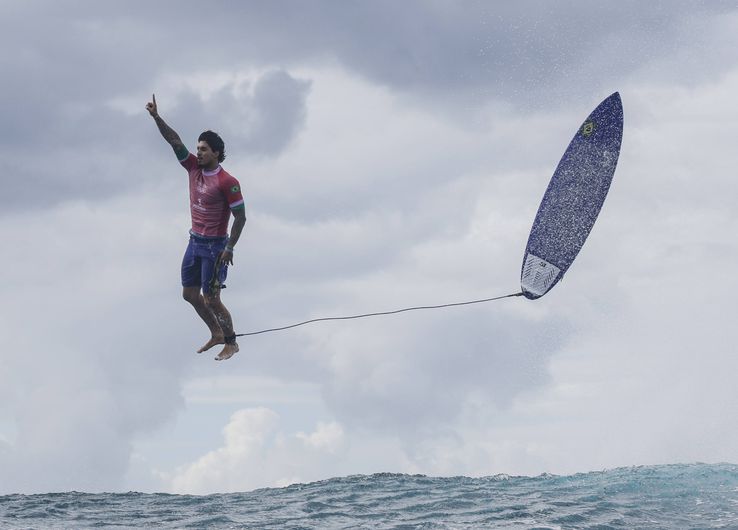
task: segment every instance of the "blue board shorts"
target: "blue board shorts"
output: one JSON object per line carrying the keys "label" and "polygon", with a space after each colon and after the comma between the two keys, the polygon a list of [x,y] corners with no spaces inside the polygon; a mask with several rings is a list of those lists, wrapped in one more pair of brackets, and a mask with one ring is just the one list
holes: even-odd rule
{"label": "blue board shorts", "polygon": [[[228,236],[212,238],[190,234],[190,239],[182,261],[181,271],[182,287],[201,287],[203,294],[210,294],[210,286],[213,276],[217,260],[228,242]],[[227,264],[223,263],[219,265],[217,280],[222,287],[227,275]]]}

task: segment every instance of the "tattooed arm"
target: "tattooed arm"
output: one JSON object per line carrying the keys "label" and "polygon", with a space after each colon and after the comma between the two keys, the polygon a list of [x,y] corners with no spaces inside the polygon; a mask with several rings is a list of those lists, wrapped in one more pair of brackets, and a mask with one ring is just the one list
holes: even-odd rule
{"label": "tattooed arm", "polygon": [[149,113],[154,119],[162,136],[172,147],[179,160],[185,159],[188,155],[188,151],[178,134],[170,127],[165,123],[163,119],[159,116],[155,96],[156,95],[152,95],[152,102],[147,103],[146,108]]}

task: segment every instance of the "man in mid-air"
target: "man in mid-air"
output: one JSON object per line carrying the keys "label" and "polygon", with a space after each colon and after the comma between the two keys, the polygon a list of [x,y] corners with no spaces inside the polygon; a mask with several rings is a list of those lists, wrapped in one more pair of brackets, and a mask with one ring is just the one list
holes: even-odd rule
{"label": "man in mid-air", "polygon": [[[181,272],[184,299],[190,303],[211,331],[211,339],[198,350],[199,354],[219,344],[225,345],[215,360],[227,360],[239,351],[231,315],[220,299],[220,291],[227,274],[227,266],[233,264],[233,253],[246,221],[245,208],[239,182],[219,165],[225,158],[225,144],[218,134],[208,130],[199,135],[196,156],[189,152],[176,132],[167,125],[158,113],[156,99],[152,95],[152,101],[146,104],[146,108],[155,121],[163,137],[172,147],[180,163],[189,173],[190,204],[192,223],[189,243],[183,259]],[[228,228],[231,213],[235,216],[229,237]]]}

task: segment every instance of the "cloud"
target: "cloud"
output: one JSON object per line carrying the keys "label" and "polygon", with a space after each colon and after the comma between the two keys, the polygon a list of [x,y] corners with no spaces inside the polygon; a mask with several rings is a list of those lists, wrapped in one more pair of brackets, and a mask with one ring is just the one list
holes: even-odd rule
{"label": "cloud", "polygon": [[343,429],[338,422],[319,422],[314,433],[309,433],[297,432],[296,437],[305,443],[306,446],[313,449],[322,450],[329,452],[335,452],[342,444],[344,437],[344,433]]}
{"label": "cloud", "polygon": [[272,71],[261,77],[254,86],[253,101],[253,116],[250,127],[245,132],[246,153],[260,153],[272,155],[279,153],[295,138],[298,130],[304,123],[306,110],[305,101],[309,87],[309,82],[297,80],[284,71]]}
{"label": "cloud", "polygon": [[198,492],[227,491],[235,491],[248,489],[250,475],[264,476],[265,469],[265,452],[267,441],[273,434],[277,421],[277,415],[271,410],[262,407],[237,411],[223,430],[224,446],[208,453],[180,471],[172,480],[172,488],[176,491]]}
{"label": "cloud", "polygon": [[[674,81],[675,65],[658,66],[664,56],[676,57],[682,67],[689,64],[691,84],[710,78],[725,65],[711,49],[725,44],[734,24],[729,1],[696,5],[685,2],[641,5],[593,6],[572,2],[564,10],[531,1],[514,6],[415,2],[348,5],[338,2],[304,5],[297,3],[246,4],[213,10],[213,24],[219,27],[218,53],[190,43],[200,22],[179,4],[165,2],[152,6],[134,2],[123,6],[101,6],[92,2],[79,2],[64,10],[52,3],[25,4],[3,9],[7,26],[24,28],[23,37],[6,31],[0,42],[16,52],[1,59],[6,81],[0,108],[6,127],[0,135],[0,153],[9,165],[8,189],[3,196],[4,213],[23,207],[46,207],[71,198],[95,200],[145,184],[161,170],[152,166],[154,137],[141,109],[158,81],[167,79],[191,90],[177,90],[182,105],[167,117],[190,140],[209,124],[227,134],[233,152],[275,157],[293,143],[304,122],[309,82],[292,76],[289,69],[334,65],[405,96],[405,106],[422,106],[451,115],[477,112],[489,101],[512,102],[520,114],[607,93],[630,75],[662,77]],[[192,88],[194,79],[222,79],[226,80],[214,96],[205,100]],[[110,101],[135,101],[140,115],[125,114]],[[246,80],[243,72],[267,72]],[[59,27],[65,28],[64,37],[51,37]]]}
{"label": "cloud", "polygon": [[[141,97],[141,111],[136,115],[111,107],[107,101],[96,99],[84,104],[62,103],[42,120],[25,116],[36,124],[44,123],[31,143],[11,134],[11,142],[4,145],[0,150],[9,160],[9,170],[15,177],[8,180],[7,193],[2,196],[6,214],[21,209],[45,208],[69,200],[84,200],[95,201],[139,187],[155,189],[164,176],[178,173],[176,160],[143,107],[150,95]],[[286,72],[274,70],[255,78],[252,94],[248,89],[248,80],[238,83],[232,81],[223,86],[214,97],[205,100],[196,92],[188,89],[178,96],[179,105],[167,114],[167,101],[160,96],[159,105],[169,124],[179,133],[192,151],[198,134],[207,128],[219,130],[226,141],[227,151],[234,150],[242,157],[247,155],[273,157],[278,156],[294,141],[305,119],[305,105],[310,83],[295,79]],[[142,153],[150,153],[151,162],[142,163]],[[21,141],[21,145],[13,145],[13,141]],[[77,108],[67,110],[65,105]]]}
{"label": "cloud", "polygon": [[[280,418],[274,411],[264,407],[236,410],[223,430],[223,445],[199,458],[190,464],[180,467],[170,479],[171,489],[177,492],[200,493],[244,491],[260,487],[266,483],[275,486],[299,482],[302,475],[314,479],[319,473],[320,466],[341,448],[343,440],[343,430],[337,422],[319,422],[314,433],[297,432],[291,435],[284,434],[280,428]],[[299,472],[300,476],[293,474]]]}
{"label": "cloud", "polygon": [[5,290],[2,321],[15,332],[5,334],[4,348],[0,354],[0,382],[4,388],[3,415],[13,419],[13,434],[3,460],[2,491],[113,490],[120,487],[129,461],[132,440],[139,434],[150,432],[172,418],[182,406],[179,381],[187,367],[184,344],[176,338],[183,334],[174,321],[160,318],[180,305],[176,275],[173,280],[174,290],[168,289],[169,267],[176,270],[176,263],[151,261],[170,241],[178,248],[177,231],[167,235],[167,220],[156,223],[142,211],[165,211],[156,200],[148,201],[137,197],[125,196],[93,207],[80,202],[38,212],[5,217],[3,224],[18,255],[38,254],[35,241],[25,235],[53,231],[54,237],[44,242],[45,256],[54,261],[16,259],[7,261],[6,273],[17,280]]}
{"label": "cloud", "polygon": [[[640,3],[632,1],[606,5],[570,1],[556,6],[534,0],[504,6],[470,2],[460,4],[446,1],[374,2],[367,4],[350,4],[332,1],[304,4],[289,1],[255,5],[247,3],[212,12],[213,22],[218,25],[224,52],[207,57],[207,63],[218,65],[246,62],[261,66],[267,64],[300,64],[321,65],[337,61],[342,68],[371,82],[412,94],[414,99],[470,104],[469,100],[503,99],[518,104],[522,113],[543,98],[549,105],[584,97],[596,89],[601,93],[645,64],[653,66],[665,55],[709,49],[713,24],[736,6],[730,1],[696,4],[687,1]],[[195,31],[199,22],[185,11],[172,13],[164,2],[152,9],[173,19],[171,36]],[[704,79],[721,67],[717,63],[691,63]],[[249,35],[248,44],[242,41],[243,34]]]}
{"label": "cloud", "polygon": [[[304,124],[306,111],[306,100],[310,86],[309,81],[296,79],[284,70],[272,70],[258,76],[254,80],[248,79],[230,81],[205,97],[192,89],[176,95],[177,104],[167,119],[172,127],[179,123],[184,130],[197,131],[212,124],[211,128],[217,130],[227,141],[226,152],[232,145],[239,156],[277,156],[293,141]],[[183,137],[183,141],[194,151],[193,140]]]}
{"label": "cloud", "polygon": [[[214,52],[200,45],[187,54],[163,54],[162,47],[146,41],[143,65],[168,61],[174,69],[188,63],[217,68],[247,63],[259,66],[278,64],[324,64],[336,60],[343,68],[377,84],[415,93],[447,97],[458,91],[466,99],[475,93],[484,98],[502,98],[525,103],[555,90],[557,100],[589,94],[593,86],[605,87],[645,64],[653,64],[663,56],[708,43],[710,32],[701,30],[736,7],[730,0],[698,4],[688,1],[640,3],[632,1],[606,5],[569,1],[555,7],[537,0],[530,0],[509,5],[443,1],[377,2],[357,4],[329,1],[306,4],[288,1],[231,5],[215,4],[210,21],[218,30],[220,47]],[[200,27],[201,21],[174,2],[159,2],[156,6],[134,2],[121,6],[100,7],[88,3],[82,28],[111,27],[115,31],[99,37],[114,43],[138,9],[145,8],[150,17],[136,33],[144,34],[143,28],[152,24],[159,42],[188,42]],[[171,22],[165,31],[153,23],[165,18]]]}

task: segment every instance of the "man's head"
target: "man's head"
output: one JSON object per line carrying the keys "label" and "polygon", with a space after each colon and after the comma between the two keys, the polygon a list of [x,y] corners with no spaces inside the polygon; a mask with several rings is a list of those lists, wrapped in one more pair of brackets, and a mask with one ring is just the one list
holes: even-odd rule
{"label": "man's head", "polygon": [[213,169],[221,162],[225,159],[225,147],[222,138],[215,132],[209,130],[200,134],[198,138],[197,153],[198,166]]}

